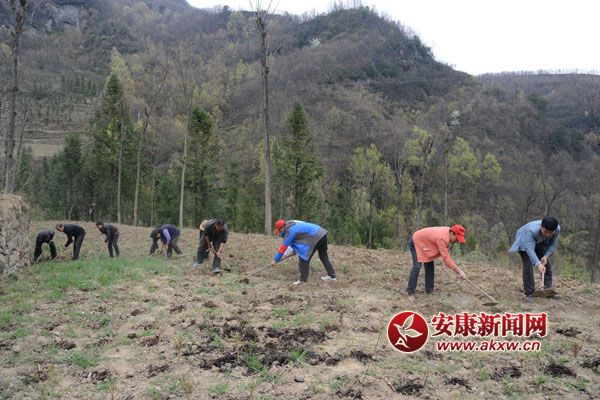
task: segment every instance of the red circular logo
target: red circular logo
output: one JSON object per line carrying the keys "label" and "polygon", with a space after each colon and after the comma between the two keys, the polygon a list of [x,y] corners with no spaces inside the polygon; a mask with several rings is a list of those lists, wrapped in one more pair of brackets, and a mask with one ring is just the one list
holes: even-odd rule
{"label": "red circular logo", "polygon": [[390,344],[399,351],[408,353],[416,351],[423,347],[427,341],[429,336],[429,331],[427,322],[420,314],[410,311],[404,311],[394,316],[388,324],[387,333]]}

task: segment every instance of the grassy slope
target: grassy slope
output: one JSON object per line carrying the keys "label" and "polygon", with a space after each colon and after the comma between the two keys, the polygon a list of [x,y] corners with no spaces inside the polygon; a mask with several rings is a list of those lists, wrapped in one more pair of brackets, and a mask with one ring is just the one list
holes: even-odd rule
{"label": "grassy slope", "polygon": [[[297,278],[296,263],[289,261],[250,280],[250,284],[240,283],[241,273],[267,264],[279,241],[259,235],[232,234],[226,260],[234,270],[219,277],[210,275],[206,264],[200,271],[191,269],[191,258],[196,246],[197,231],[184,230],[181,242],[186,258],[166,261],[145,256],[150,246],[149,230],[123,226],[121,240],[123,259],[111,260],[102,251],[102,238],[92,225],[86,223],[87,236],[82,253],[83,259],[76,262],[44,262],[0,282],[0,398],[196,398],[403,398],[413,390],[416,397],[437,399],[522,398],[590,398],[600,391],[598,372],[584,363],[600,359],[598,287],[558,278],[556,286],[564,296],[561,300],[542,300],[530,307],[521,303],[519,270],[508,267],[494,267],[474,262],[462,263],[467,274],[501,301],[497,311],[547,311],[551,326],[540,353],[512,354],[437,353],[429,342],[424,350],[410,356],[393,351],[383,335],[375,349],[382,325],[396,312],[412,308],[428,317],[439,312],[485,311],[477,293],[444,268],[437,268],[437,290],[433,296],[420,295],[415,305],[409,305],[403,293],[410,263],[406,253],[331,246],[330,255],[340,277],[336,284],[324,284],[317,279],[323,273],[319,260],[314,260],[309,284],[294,289],[288,284]],[[553,376],[544,370],[550,362],[568,366],[576,376]],[[580,333],[570,338],[556,331],[574,326]],[[35,223],[33,232],[54,224]],[[516,370],[522,373],[518,378],[508,376]],[[65,235],[58,234],[59,248]],[[294,377],[302,377],[305,382],[294,382]]]}

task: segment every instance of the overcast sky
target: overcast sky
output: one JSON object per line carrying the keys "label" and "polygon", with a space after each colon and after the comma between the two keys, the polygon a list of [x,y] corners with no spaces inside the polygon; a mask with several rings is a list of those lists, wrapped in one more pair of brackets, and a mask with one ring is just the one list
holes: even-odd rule
{"label": "overcast sky", "polygon": [[[392,1],[374,0],[363,0],[362,4],[374,7],[378,12],[386,14],[418,34],[422,41],[431,47],[437,60],[444,62],[459,70],[473,74],[508,71],[571,70],[600,73],[600,24],[598,20],[600,13],[600,1],[592,0],[400,0]],[[300,14],[314,10],[319,13],[328,11],[331,1],[305,0],[272,0],[278,11]],[[227,5],[234,10],[249,9],[249,0],[187,0],[193,7],[208,8],[218,5]],[[263,5],[270,0],[262,0]]]}

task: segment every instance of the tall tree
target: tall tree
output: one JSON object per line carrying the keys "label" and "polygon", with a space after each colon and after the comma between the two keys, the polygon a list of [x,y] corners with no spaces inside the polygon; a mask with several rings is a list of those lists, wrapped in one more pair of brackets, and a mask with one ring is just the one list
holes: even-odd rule
{"label": "tall tree", "polygon": [[395,190],[395,182],[393,173],[391,167],[382,159],[382,155],[373,143],[369,148],[363,148],[361,147],[356,149],[350,163],[350,170],[356,192],[354,197],[357,199],[365,198],[368,206],[367,215],[367,234],[366,243],[369,249],[373,247],[373,221],[378,208],[383,210],[385,203],[394,198]]}
{"label": "tall tree", "polygon": [[12,38],[12,82],[9,99],[9,108],[8,112],[9,116],[8,129],[6,133],[5,144],[5,148],[4,189],[5,193],[12,193],[14,189],[15,167],[15,157],[14,153],[15,141],[16,102],[19,90],[19,68],[20,42],[21,36],[25,29],[25,21],[27,14],[28,4],[28,0],[9,0],[9,4],[14,18],[14,24],[11,32]]}
{"label": "tall tree", "polygon": [[263,144],[265,189],[264,196],[265,204],[264,227],[265,235],[269,235],[271,231],[272,218],[271,185],[271,168],[270,145],[269,97],[269,93],[268,76],[269,72],[268,59],[268,36],[267,23],[266,19],[270,12],[269,6],[266,10],[261,7],[260,1],[257,1],[255,13],[256,24],[260,37],[260,54],[262,77],[263,99],[263,119],[264,127]]}
{"label": "tall tree", "polygon": [[[134,146],[132,135],[131,119],[125,102],[123,89],[116,75],[111,74],[108,79],[102,99],[102,103],[94,118],[93,124],[90,162],[93,175],[93,200],[96,204],[99,214],[106,213],[119,217],[125,187],[130,194],[130,189],[133,184],[132,151]],[[117,176],[116,188],[114,181]],[[117,200],[115,208],[115,197]]]}
{"label": "tall tree", "polygon": [[416,170],[419,182],[418,189],[418,204],[416,210],[416,217],[415,221],[417,230],[421,228],[421,218],[423,207],[423,201],[425,186],[425,179],[428,173],[430,166],[430,161],[435,153],[433,146],[434,142],[433,136],[427,131],[418,127],[414,127],[412,139],[406,142],[405,149],[409,166]]}
{"label": "tall tree", "polygon": [[322,176],[323,170],[318,160],[312,136],[308,128],[308,122],[301,103],[295,103],[287,121],[287,128],[288,132],[281,140],[280,152],[274,162],[274,177],[278,182],[289,201],[292,212],[291,217],[298,219],[306,219],[314,207],[314,186]]}
{"label": "tall tree", "polygon": [[213,130],[213,122],[211,116],[206,112],[195,107],[192,111],[187,125],[189,141],[188,145],[189,149],[188,159],[187,163],[189,170],[186,180],[192,200],[193,215],[195,219],[194,224],[199,223],[202,218],[206,218],[211,207],[210,201],[213,200],[215,175],[216,167],[218,163],[218,147]]}

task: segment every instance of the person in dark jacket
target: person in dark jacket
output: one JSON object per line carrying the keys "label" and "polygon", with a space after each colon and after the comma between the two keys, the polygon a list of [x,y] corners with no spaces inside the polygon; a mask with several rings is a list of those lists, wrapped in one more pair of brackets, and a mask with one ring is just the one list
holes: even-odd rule
{"label": "person in dark jacket", "polygon": [[163,248],[167,246],[167,252],[166,256],[171,257],[173,250],[175,251],[178,256],[183,256],[183,252],[181,250],[178,245],[178,241],[181,233],[179,229],[173,225],[167,224],[153,229],[150,236],[153,240],[153,242],[150,251],[150,255],[154,255],[158,248],[158,240],[160,239],[163,245]]}
{"label": "person in dark jacket", "polygon": [[39,232],[36,238],[36,242],[34,254],[34,262],[36,262],[40,259],[42,252],[42,244],[46,243],[49,245],[51,256],[52,261],[57,257],[57,253],[55,245],[53,239],[55,234],[53,230],[45,230],[40,232]]}
{"label": "person in dark jacket", "polygon": [[78,260],[79,258],[80,250],[86,233],[84,229],[80,226],[72,224],[57,224],[56,227],[57,230],[66,234],[68,239],[65,245],[65,249],[72,243],[74,243],[74,250],[72,260]]}
{"label": "person in dark jacket", "polygon": [[104,224],[101,220],[95,223],[97,228],[102,234],[106,235],[105,242],[108,248],[110,257],[113,258],[113,247],[117,257],[119,257],[120,253],[118,245],[119,235],[120,235],[119,230],[116,226],[109,224]]}
{"label": "person in dark jacket", "polygon": [[327,231],[318,225],[302,221],[292,220],[286,221],[282,220],[278,220],[275,225],[275,229],[274,234],[284,238],[284,242],[280,245],[279,250],[275,255],[271,265],[274,265],[282,260],[288,247],[292,247],[293,251],[298,255],[299,259],[300,280],[293,283],[295,285],[301,285],[307,281],[309,274],[309,264],[314,253],[318,251],[319,257],[326,270],[327,275],[320,277],[324,282],[336,281],[336,273],[328,257],[327,236]]}
{"label": "person in dark jacket", "polygon": [[199,244],[196,257],[193,264],[193,268],[198,268],[205,260],[209,258],[209,251],[214,254],[212,269],[214,274],[219,274],[221,271],[220,267],[222,254],[227,243],[228,233],[227,225],[223,219],[211,219],[209,220],[204,220],[200,226],[200,231]]}

